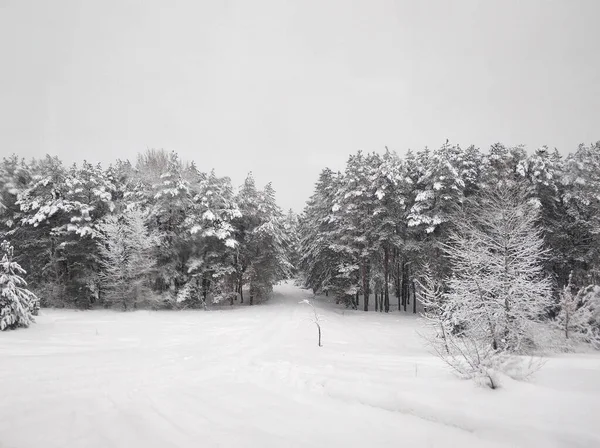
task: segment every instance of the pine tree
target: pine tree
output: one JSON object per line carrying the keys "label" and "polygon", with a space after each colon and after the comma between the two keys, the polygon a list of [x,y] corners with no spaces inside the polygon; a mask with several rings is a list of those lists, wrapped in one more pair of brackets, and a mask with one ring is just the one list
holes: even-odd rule
{"label": "pine tree", "polygon": [[525,176],[522,167],[527,155],[524,147],[520,146],[509,148],[500,143],[496,143],[491,146],[489,151],[485,158],[481,175],[481,187],[486,188],[493,188],[499,182],[519,182],[523,180]]}
{"label": "pine tree", "polygon": [[27,284],[22,277],[26,273],[17,262],[14,261],[14,249],[10,243],[5,240],[0,245],[2,256],[0,264],[0,330],[13,329],[19,327],[27,327],[34,322],[33,315],[37,313],[39,302],[37,298],[32,292],[27,289]]}
{"label": "pine tree", "polygon": [[7,230],[12,229],[19,223],[20,217],[20,208],[17,202],[20,193],[27,189],[33,180],[29,165],[21,158],[15,154],[4,158],[0,164],[0,222],[2,230]]}
{"label": "pine tree", "polygon": [[261,191],[257,190],[252,174],[250,172],[237,196],[237,202],[241,215],[234,222],[238,244],[237,261],[236,265],[238,281],[238,292],[243,295],[243,286],[246,282],[249,287],[249,302],[251,306],[257,301],[266,299],[271,292],[274,284],[290,276],[292,266],[287,257],[289,250],[289,244],[283,222],[283,214],[275,201],[275,192],[270,183]]}
{"label": "pine tree", "polygon": [[460,147],[450,145],[446,143],[438,150],[431,153],[424,151],[421,159],[423,174],[417,183],[420,187],[408,218],[410,226],[423,226],[426,233],[432,233],[439,227],[450,220],[450,213],[454,206],[462,201],[463,192],[465,188],[465,181],[462,176],[465,165],[464,154]]}
{"label": "pine tree", "polygon": [[193,203],[187,215],[185,224],[191,237],[188,247],[189,257],[186,262],[186,282],[178,296],[178,302],[193,306],[196,302],[206,309],[210,294],[212,303],[227,300],[232,304],[236,296],[236,272],[235,259],[238,243],[235,238],[234,220],[242,216],[235,201],[229,178],[218,178],[213,171],[207,176],[200,174],[192,165],[187,172],[196,171],[190,178],[194,192]]}
{"label": "pine tree", "polygon": [[569,240],[573,237],[569,229],[571,226],[566,211],[564,199],[565,187],[563,183],[564,175],[564,163],[558,151],[551,152],[546,146],[538,149],[520,163],[518,170],[530,187],[527,193],[531,201],[539,204],[540,209],[539,218],[539,224],[543,232],[544,238],[550,250],[549,255],[545,261],[545,269],[555,278],[558,288],[563,287],[568,281],[573,265],[571,257],[572,245]]}
{"label": "pine tree", "polygon": [[359,273],[357,288],[362,291],[364,312],[369,310],[369,297],[371,286],[371,258],[377,250],[374,244],[375,238],[374,231],[373,214],[377,206],[377,197],[372,182],[377,173],[378,157],[373,154],[365,156],[361,151],[349,157],[344,175],[344,179],[338,191],[334,208],[338,222],[336,240],[344,252],[352,258],[353,265],[358,267]]}
{"label": "pine tree", "polygon": [[334,210],[335,202],[343,177],[340,173],[335,173],[326,168],[322,171],[316,184],[314,193],[308,201],[299,223],[300,233],[300,264],[305,286],[311,288],[315,292],[333,293],[348,306],[355,303],[355,297],[357,289],[358,267],[354,264],[351,254],[347,252],[345,247],[337,243],[338,235],[337,231],[339,216]]}
{"label": "pine tree", "polygon": [[185,267],[189,255],[190,239],[191,235],[186,231],[188,227],[186,219],[193,207],[193,190],[191,184],[184,176],[182,164],[176,153],[172,152],[167,157],[166,163],[161,156],[156,159],[157,166],[149,165],[152,169],[148,175],[154,175],[165,164],[159,177],[152,183],[152,192],[149,221],[150,226],[162,237],[157,262],[157,286],[163,291],[168,289],[175,293],[186,282]]}
{"label": "pine tree", "polygon": [[[450,145],[447,141],[442,147],[432,152],[425,150],[420,153],[417,159],[420,166],[421,175],[416,182],[416,195],[408,216],[408,224],[413,230],[412,239],[418,242],[418,250],[412,254],[410,261],[414,271],[418,271],[420,265],[426,263],[434,271],[436,276],[441,277],[448,275],[448,264],[443,261],[443,252],[441,247],[447,238],[446,234],[451,222],[452,211],[464,201],[466,185],[473,191],[478,174],[476,168],[472,166],[473,162],[466,157],[477,160],[477,152],[471,149],[468,154],[456,145]],[[403,279],[411,274],[404,263],[403,274],[402,303],[405,310],[409,296],[408,287],[413,284]]]}
{"label": "pine tree", "polygon": [[250,294],[250,305],[255,297],[260,300],[267,297],[276,283],[290,277],[293,267],[288,258],[290,245],[283,221],[283,214],[275,200],[275,192],[270,182],[259,195],[258,211],[260,224],[251,231],[250,245],[255,255],[251,258],[249,274]]}
{"label": "pine tree", "polygon": [[289,243],[287,258],[292,265],[291,272],[291,277],[297,277],[300,261],[299,216],[290,208],[284,218],[283,224],[287,239]]}
{"label": "pine tree", "polygon": [[405,208],[397,227],[397,232],[400,243],[394,254],[394,272],[395,294],[398,301],[398,309],[406,311],[410,298],[411,287],[414,283],[414,278],[419,266],[431,251],[426,250],[429,243],[427,240],[431,233],[426,231],[426,224],[420,220],[423,211],[421,207],[426,204],[423,195],[427,196],[431,170],[431,154],[428,147],[416,153],[409,150],[402,165],[402,173],[405,180],[404,187]]}
{"label": "pine tree", "polygon": [[381,267],[375,271],[382,277],[380,281],[382,285],[380,311],[390,312],[389,289],[393,272],[393,262],[394,254],[403,247],[404,240],[401,235],[406,231],[403,225],[403,220],[407,212],[407,197],[408,184],[402,163],[396,153],[392,153],[387,148],[376,171],[374,182],[375,194],[377,198],[376,207],[373,216],[375,243],[376,248],[379,253],[379,262],[375,264]]}
{"label": "pine tree", "polygon": [[31,180],[25,189],[19,191],[16,204],[19,208],[18,219],[10,233],[11,240],[22,254],[26,254],[21,264],[30,274],[31,283],[45,290],[43,301],[55,305],[73,305],[66,293],[70,278],[67,254],[68,250],[65,233],[56,235],[55,230],[67,224],[72,216],[73,206],[65,197],[67,172],[58,158],[47,156],[41,160],[33,160],[30,166]]}
{"label": "pine tree", "polygon": [[561,197],[563,210],[561,216],[559,235],[563,235],[561,246],[565,265],[564,270],[573,270],[573,283],[579,287],[600,282],[600,273],[598,269],[600,265],[600,142],[590,146],[580,145],[576,152],[568,156],[565,161],[562,182],[564,189]]}

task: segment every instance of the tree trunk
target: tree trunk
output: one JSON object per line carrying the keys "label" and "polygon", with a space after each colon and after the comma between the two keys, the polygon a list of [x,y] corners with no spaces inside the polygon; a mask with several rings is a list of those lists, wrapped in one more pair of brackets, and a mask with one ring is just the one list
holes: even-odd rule
{"label": "tree trunk", "polygon": [[236,288],[236,283],[233,275],[229,275],[226,277],[228,281],[226,282],[227,286],[227,291],[229,295],[229,300],[230,306],[233,306],[234,302],[234,292],[237,293]]}
{"label": "tree trunk", "polygon": [[322,347],[321,340],[321,328],[319,323],[317,322],[315,322],[318,328],[318,346],[321,347]]}
{"label": "tree trunk", "polygon": [[397,254],[395,261],[396,278],[395,279],[395,293],[398,303],[398,311],[401,311],[401,300],[402,296],[401,289],[401,269],[399,257],[399,254]]}
{"label": "tree trunk", "polygon": [[416,314],[417,310],[416,311],[417,305],[416,292],[414,279],[412,282],[411,280],[413,299],[413,314]]}
{"label": "tree trunk", "polygon": [[407,303],[409,292],[409,283],[408,264],[404,258],[402,264],[402,278],[401,289],[402,287],[401,294],[401,300],[403,309],[406,313],[407,307]]}
{"label": "tree trunk", "polygon": [[378,304],[378,294],[376,290],[374,294],[375,306],[375,311],[377,312],[379,311]]}
{"label": "tree trunk", "polygon": [[210,279],[209,279],[205,277],[202,280],[202,296],[204,300],[205,303],[207,298],[207,297],[209,289],[210,289]]}
{"label": "tree trunk", "polygon": [[384,249],[384,302],[385,312],[388,313],[389,311],[389,248],[386,246]]}
{"label": "tree trunk", "polygon": [[363,279],[362,284],[363,282],[364,312],[368,311],[369,303],[369,267],[368,260],[363,260],[363,270],[362,274]]}
{"label": "tree trunk", "polygon": [[206,311],[207,309],[205,291],[205,283],[206,279],[203,279],[202,282],[202,291],[201,293],[198,289],[198,298],[202,305],[204,310]]}

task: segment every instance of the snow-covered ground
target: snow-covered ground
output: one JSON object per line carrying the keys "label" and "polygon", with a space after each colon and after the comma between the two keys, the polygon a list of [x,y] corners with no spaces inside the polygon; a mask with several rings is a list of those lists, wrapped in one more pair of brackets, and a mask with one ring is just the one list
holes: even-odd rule
{"label": "snow-covered ground", "polygon": [[456,378],[435,358],[428,353],[417,333],[421,325],[413,315],[368,313],[344,310],[319,298],[315,303],[322,317],[324,347],[318,348],[310,308],[297,302],[313,295],[290,285],[280,285],[269,303],[230,310],[174,312],[44,311],[32,328],[0,334],[0,448],[108,447],[393,447],[600,447],[600,355],[571,355],[552,358],[529,383],[504,380],[502,389],[493,391]]}

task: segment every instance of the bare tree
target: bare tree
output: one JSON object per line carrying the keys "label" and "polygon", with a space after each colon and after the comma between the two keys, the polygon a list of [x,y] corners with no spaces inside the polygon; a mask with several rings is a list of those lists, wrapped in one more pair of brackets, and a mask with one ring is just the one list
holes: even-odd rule
{"label": "bare tree", "polygon": [[457,223],[444,249],[452,267],[453,275],[448,281],[447,299],[454,307],[453,315],[456,321],[466,326],[466,331],[478,339],[490,341],[493,349],[517,353],[522,353],[535,348],[535,336],[532,324],[545,316],[551,304],[551,283],[544,275],[542,263],[546,254],[541,233],[536,224],[537,212],[535,205],[527,201],[524,190],[517,186],[499,186],[466,205],[457,216]]}
{"label": "bare tree", "polygon": [[[536,347],[535,323],[544,317],[551,303],[550,281],[543,276],[542,263],[545,254],[542,237],[536,225],[537,211],[534,204],[528,203],[524,190],[517,186],[503,185],[467,202],[455,216],[455,227],[443,249],[452,267],[452,276],[447,280],[445,289],[427,273],[420,282],[420,297],[426,307],[425,314],[442,336],[431,340],[436,353],[455,370],[465,377],[485,378],[488,386],[496,389],[498,382],[494,375],[498,371],[510,374],[515,371],[516,354],[535,353]],[[529,372],[519,372],[518,377],[526,376]],[[532,368],[539,364],[530,362]]]}
{"label": "bare tree", "polygon": [[110,214],[99,227],[99,237],[98,244],[102,258],[100,279],[105,293],[105,301],[110,304],[119,304],[126,310],[149,300],[148,275],[154,266],[155,260],[151,252],[156,247],[158,240],[155,234],[149,232],[144,223],[144,213],[137,209],[131,209],[119,216]]}
{"label": "bare tree", "polygon": [[556,323],[558,327],[564,335],[568,343],[589,343],[597,349],[600,349],[600,329],[595,317],[595,313],[600,309],[600,288],[594,285],[581,289],[574,294],[572,282],[572,275],[570,275],[568,284],[562,290],[560,296],[560,311],[557,316]]}
{"label": "bare tree", "polygon": [[307,304],[312,308],[314,315],[312,318],[313,321],[317,327],[318,331],[318,346],[322,348],[321,337],[321,333],[320,318],[314,306],[308,299],[305,299],[298,303],[305,304]]}

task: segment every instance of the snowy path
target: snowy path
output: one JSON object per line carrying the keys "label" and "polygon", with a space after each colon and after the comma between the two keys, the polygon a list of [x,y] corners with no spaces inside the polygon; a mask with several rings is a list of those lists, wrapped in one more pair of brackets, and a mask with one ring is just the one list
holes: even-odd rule
{"label": "snowy path", "polygon": [[600,447],[600,357],[593,354],[551,359],[532,383],[507,382],[502,390],[490,391],[454,378],[424,348],[417,334],[420,325],[412,316],[344,311],[320,300],[317,305],[323,321],[324,348],[316,346],[316,329],[310,321],[310,308],[297,302],[312,295],[290,285],[281,285],[269,304],[214,312],[109,312],[45,311],[31,329],[0,334],[0,448],[117,447],[384,447],[389,446],[428,447],[493,447]]}

